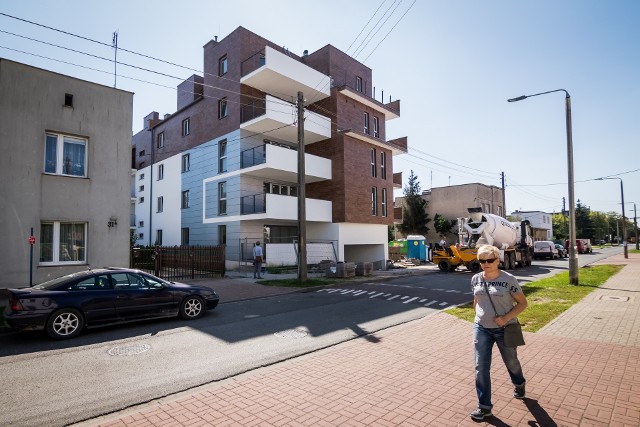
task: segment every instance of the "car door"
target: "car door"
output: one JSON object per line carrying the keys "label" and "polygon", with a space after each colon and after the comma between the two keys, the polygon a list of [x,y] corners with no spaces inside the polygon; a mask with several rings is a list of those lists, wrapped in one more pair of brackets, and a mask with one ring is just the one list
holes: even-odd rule
{"label": "car door", "polygon": [[157,283],[152,283],[146,280],[142,275],[131,272],[120,272],[111,274],[112,282],[114,282],[116,299],[116,309],[118,317],[123,320],[129,320],[151,318],[171,315],[178,312],[172,309],[174,304],[172,292],[167,287]]}
{"label": "car door", "polygon": [[90,326],[95,325],[114,322],[117,318],[114,290],[108,275],[93,276],[71,283],[66,287],[68,301],[67,305],[80,308],[84,314],[86,324]]}

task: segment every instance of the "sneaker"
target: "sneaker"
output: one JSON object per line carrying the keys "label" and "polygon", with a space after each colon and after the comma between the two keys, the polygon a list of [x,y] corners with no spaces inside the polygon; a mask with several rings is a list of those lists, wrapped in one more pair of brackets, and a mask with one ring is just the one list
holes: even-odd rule
{"label": "sneaker", "polygon": [[492,413],[490,409],[477,408],[477,409],[473,411],[470,415],[472,419],[477,420],[482,420],[486,417],[492,416]]}
{"label": "sneaker", "polygon": [[514,389],[513,397],[517,399],[521,399],[521,400],[525,398],[525,384],[521,384],[523,385],[515,386]]}

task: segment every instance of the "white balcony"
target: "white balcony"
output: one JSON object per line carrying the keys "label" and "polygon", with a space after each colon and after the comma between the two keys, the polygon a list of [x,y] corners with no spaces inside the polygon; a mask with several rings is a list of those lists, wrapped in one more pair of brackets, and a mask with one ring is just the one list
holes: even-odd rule
{"label": "white balcony", "polygon": [[[297,197],[287,196],[272,194],[266,194],[266,210],[265,217],[271,219],[297,221],[298,217],[297,212]],[[317,222],[332,222],[332,202],[323,200],[306,198],[306,221]]]}
{"label": "white balcony", "polygon": [[266,45],[264,53],[260,52],[242,63],[242,74],[241,83],[258,89],[266,93],[275,94],[281,98],[293,100],[297,100],[297,94],[300,90],[308,102],[312,103],[330,96],[330,77],[321,73],[299,61],[280,52]]}
{"label": "white balcony", "polygon": [[[267,94],[264,103],[264,107],[260,105],[243,106],[241,112],[241,123],[240,128],[257,134],[263,134],[268,138],[279,139],[296,143],[298,139],[297,114],[296,106]],[[304,141],[305,145],[327,139],[331,137],[331,119],[310,111],[305,111],[304,132]]]}
{"label": "white balcony", "polygon": [[[297,174],[298,154],[297,150],[290,149],[270,144],[265,144],[263,153],[263,147],[257,147],[242,153],[242,174],[253,176],[269,180],[289,182],[297,182]],[[331,160],[314,155],[305,153],[305,181],[309,183],[332,179],[331,164]]]}

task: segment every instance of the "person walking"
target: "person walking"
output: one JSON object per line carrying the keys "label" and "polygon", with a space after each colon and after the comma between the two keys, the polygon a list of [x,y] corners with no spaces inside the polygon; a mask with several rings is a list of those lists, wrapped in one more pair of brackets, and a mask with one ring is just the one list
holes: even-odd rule
{"label": "person walking", "polygon": [[253,277],[256,278],[261,279],[261,271],[263,259],[263,251],[259,241],[257,241],[253,249],[254,269],[254,273]]}
{"label": "person walking", "polygon": [[478,406],[470,415],[473,420],[481,420],[492,415],[491,386],[490,374],[493,345],[496,344],[514,387],[513,397],[517,399],[525,399],[525,380],[520,362],[517,355],[517,347],[507,347],[504,343],[504,325],[517,322],[517,316],[526,309],[528,304],[525,296],[516,278],[511,274],[498,268],[500,260],[500,250],[492,245],[484,245],[479,247],[477,256],[483,271],[474,275],[471,280],[471,284],[474,297],[473,301],[475,314],[474,327],[475,373],[475,382],[478,399]]}

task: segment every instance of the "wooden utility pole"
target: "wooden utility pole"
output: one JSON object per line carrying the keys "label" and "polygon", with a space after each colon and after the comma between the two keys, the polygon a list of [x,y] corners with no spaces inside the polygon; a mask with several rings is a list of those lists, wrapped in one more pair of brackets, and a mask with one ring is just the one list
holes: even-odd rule
{"label": "wooden utility pole", "polygon": [[303,94],[300,90],[297,95],[298,139],[298,230],[299,234],[298,255],[298,281],[303,283],[307,278],[306,222],[305,166],[304,131],[304,101]]}

